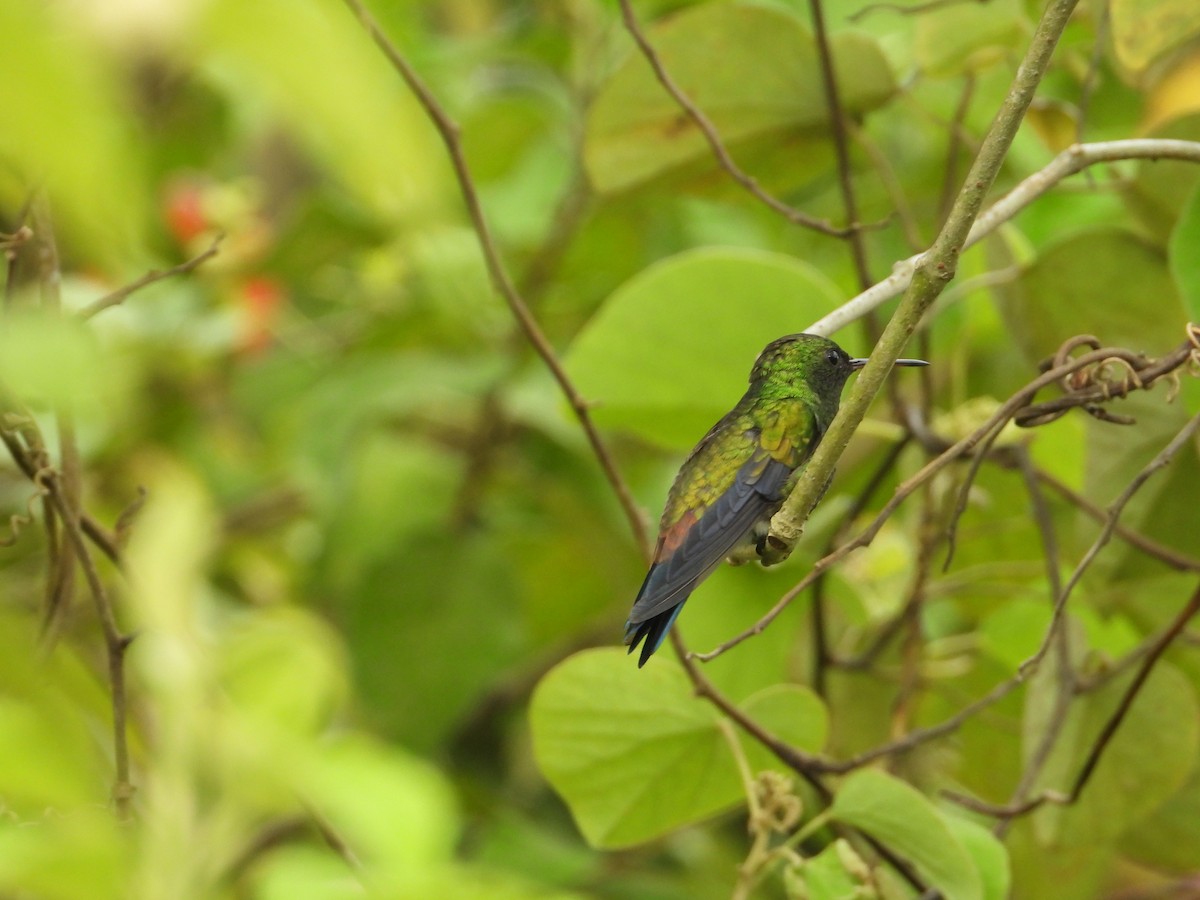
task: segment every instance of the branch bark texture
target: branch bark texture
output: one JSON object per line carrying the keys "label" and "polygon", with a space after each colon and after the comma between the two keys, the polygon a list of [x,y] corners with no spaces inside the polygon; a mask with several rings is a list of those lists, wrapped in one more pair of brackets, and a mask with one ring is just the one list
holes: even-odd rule
{"label": "branch bark texture", "polygon": [[794,491],[772,521],[769,541],[771,554],[763,561],[770,563],[786,559],[801,534],[802,528],[851,436],[921,318],[954,275],[961,252],[1041,80],[1047,70],[1055,48],[1078,0],[1054,0],[1045,12],[1001,108],[981,146],[947,220],[929,251],[921,256],[901,304],[889,322],[866,367],[860,373],[849,396],[804,471]]}

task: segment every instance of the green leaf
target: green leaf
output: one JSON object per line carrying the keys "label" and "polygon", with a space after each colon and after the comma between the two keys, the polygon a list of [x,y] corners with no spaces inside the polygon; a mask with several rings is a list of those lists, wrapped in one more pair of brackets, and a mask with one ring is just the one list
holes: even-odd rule
{"label": "green leaf", "polygon": [[[649,840],[714,814],[738,802],[744,795],[743,785],[714,707],[695,696],[683,668],[660,654],[641,670],[622,649],[606,648],[583,651],[564,661],[543,678],[534,694],[530,711],[534,754],[543,773],[568,804],[585,838],[596,847],[622,847]],[[806,749],[816,749],[825,740],[825,713],[818,700],[806,691],[772,690],[751,702],[757,716]],[[764,757],[752,754],[754,764]]]}
{"label": "green leaf", "polygon": [[1160,250],[1127,230],[1108,228],[1077,233],[1043,250],[1016,281],[1001,289],[1002,311],[1016,339],[1032,363],[1054,354],[1065,339],[1081,333],[1095,334],[1104,344],[1125,346],[1152,354],[1164,353],[1182,341],[1185,314]]}
{"label": "green leaf", "polygon": [[842,839],[838,839],[824,848],[820,853],[803,861],[803,865],[791,867],[784,872],[789,897],[799,897],[808,900],[855,900],[868,896],[864,891],[863,880],[850,872],[846,862],[847,855],[865,870],[869,871],[864,863],[856,857],[850,845]]}
{"label": "green leaf", "polygon": [[444,529],[418,533],[378,560],[345,590],[342,600],[347,633],[362,697],[375,724],[410,747],[434,752],[503,668],[518,657],[523,637],[512,568],[497,546],[476,536],[447,540]]}
{"label": "green leaf", "polygon": [[[305,763],[302,789],[304,798],[361,857],[380,884],[392,884],[391,896],[431,896],[413,886],[434,875],[450,861],[458,830],[454,793],[450,784],[433,766],[363,735],[347,734],[320,747]],[[399,885],[409,888],[403,893],[398,890]]]}
{"label": "green leaf", "polygon": [[[749,139],[769,136],[778,146],[800,132],[824,126],[827,115],[815,44],[810,32],[794,16],[778,9],[734,3],[708,3],[689,9],[648,28],[648,36],[672,79],[714,124],[727,147]],[[624,190],[686,162],[712,157],[704,137],[657,80],[644,57],[635,49],[599,92],[587,116],[584,155],[588,175],[599,192]],[[857,115],[882,105],[896,90],[892,75],[875,40],[859,33],[843,32],[833,35],[832,44],[842,103],[848,114]]]}
{"label": "green leaf", "polygon": [[[266,727],[300,735],[317,734],[327,725],[332,714],[341,704],[348,690],[346,667],[339,642],[326,623],[300,608],[268,608],[239,620],[226,632],[221,645],[219,678],[222,689],[238,709]],[[305,690],[296,690],[302,682]]]}
{"label": "green leaf", "polygon": [[[1139,160],[1135,166],[1135,176],[1127,186],[1124,197],[1140,223],[1156,240],[1167,241],[1194,187],[1200,183],[1200,167],[1193,162],[1173,160]],[[1200,140],[1200,112],[1193,112],[1168,121],[1145,136],[1157,139]],[[1144,297],[1155,296],[1148,293]]]}
{"label": "green leaf", "polygon": [[601,424],[629,429],[650,440],[679,448],[689,448],[735,403],[745,388],[752,363],[765,345],[777,337],[800,330],[839,303],[838,289],[813,267],[781,254],[742,250],[706,249],[682,253],[648,268],[614,292],[572,344],[565,363],[584,397],[597,403],[592,415]]}
{"label": "green leaf", "polygon": [[994,2],[970,4],[949,4],[922,14],[917,19],[915,42],[917,63],[927,73],[934,76],[945,76],[976,71],[1004,60],[1025,38],[1028,26],[1020,3],[1015,0],[994,0]]}
{"label": "green leaf", "polygon": [[[803,686],[787,684],[775,684],[752,695],[741,705],[748,714],[769,732],[798,748],[808,751],[819,751],[824,745],[828,735],[828,716],[824,703],[817,694]],[[755,742],[748,742],[747,755],[757,771],[777,764],[774,757]]]}
{"label": "green leaf", "polygon": [[370,207],[389,217],[408,214],[431,199],[439,170],[432,129],[424,119],[417,103],[353,17],[339,4],[326,1],[296,5],[285,0],[260,0],[254,3],[220,0],[210,4],[195,37],[210,63],[205,72],[250,111],[252,99],[276,112],[316,158],[320,160]]}
{"label": "green leaf", "polygon": [[1006,900],[1009,896],[1011,877],[1009,854],[1004,845],[986,828],[976,822],[951,814],[943,814],[943,820],[971,857],[980,874],[984,900]]}
{"label": "green leaf", "polygon": [[923,877],[950,900],[981,900],[985,895],[980,872],[968,851],[930,801],[912,786],[880,770],[864,769],[851,774],[839,788],[831,808],[836,818],[877,838],[901,856],[911,861]]}
{"label": "green leaf", "polygon": [[[1107,747],[1077,802],[1069,807],[1047,804],[1033,814],[1035,829],[1040,844],[1073,846],[1108,843],[1145,818],[1184,784],[1194,768],[1200,746],[1200,714],[1194,689],[1185,677],[1170,664],[1157,663]],[[1134,673],[1127,673],[1073,700],[1059,737],[1034,788],[1069,790],[1103,727],[1119,703]],[[1039,677],[1030,684],[1024,730],[1024,753],[1027,761],[1036,750],[1048,724],[1045,711],[1053,705],[1046,696],[1057,689],[1052,677]]]}
{"label": "green leaf", "polygon": [[10,0],[0,4],[0,34],[4,34],[5,50],[0,56],[0,79],[4,84],[19,85],[0,106],[0,153],[6,171],[15,167],[22,183],[1,198],[12,211],[24,204],[30,186],[45,185],[52,201],[55,223],[72,255],[109,264],[132,259],[143,242],[148,203],[140,155],[130,135],[132,125],[117,94],[113,72],[95,48],[83,41],[68,11],[31,0]]}
{"label": "green leaf", "polygon": [[1022,598],[1016,598],[998,607],[980,622],[979,633],[981,649],[1009,669],[1014,670],[1037,650],[1043,640],[1052,612],[1049,602]]}
{"label": "green leaf", "polygon": [[75,319],[31,311],[9,315],[0,334],[0,381],[17,396],[36,406],[52,406],[91,419],[119,415],[130,394],[130,362],[128,358],[105,347],[87,325]]}
{"label": "green leaf", "polygon": [[1142,75],[1154,63],[1200,34],[1200,6],[1190,0],[1113,0],[1110,9],[1113,48],[1120,64],[1134,75]]}
{"label": "green leaf", "polygon": [[0,888],[9,896],[31,896],[69,900],[84,900],[104,896],[130,896],[130,873],[138,866],[133,858],[129,830],[99,803],[68,809],[49,807],[33,818],[18,820],[9,809],[0,824]]}
{"label": "green leaf", "polygon": [[1150,867],[1167,870],[1182,875],[1195,871],[1196,860],[1200,858],[1200,817],[1196,814],[1200,806],[1200,766],[1196,766],[1186,784],[1176,792],[1147,819],[1128,829],[1120,838],[1120,847],[1133,859]]}
{"label": "green leaf", "polygon": [[1170,270],[1183,301],[1188,321],[1200,323],[1200,186],[1192,190],[1191,195],[1172,233],[1169,246]]}

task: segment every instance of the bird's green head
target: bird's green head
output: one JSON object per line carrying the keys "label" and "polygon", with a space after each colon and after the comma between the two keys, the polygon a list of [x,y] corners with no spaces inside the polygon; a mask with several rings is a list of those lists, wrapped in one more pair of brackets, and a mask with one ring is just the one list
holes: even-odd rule
{"label": "bird's green head", "polygon": [[[833,341],[821,336],[802,333],[784,336],[767,345],[757,358],[750,377],[750,390],[765,396],[810,398],[824,410],[830,410],[829,417],[836,411],[842,390],[850,374],[867,364],[868,359],[851,357]],[[901,366],[926,366],[926,361],[911,359],[898,359],[895,364]]]}

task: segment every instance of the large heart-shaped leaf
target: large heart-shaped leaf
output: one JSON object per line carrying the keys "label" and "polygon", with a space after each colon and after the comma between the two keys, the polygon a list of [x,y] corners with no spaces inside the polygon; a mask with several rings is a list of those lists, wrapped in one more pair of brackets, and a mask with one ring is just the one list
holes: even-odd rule
{"label": "large heart-shaped leaf", "polygon": [[815,268],[782,254],[722,248],[685,252],[648,268],[615,291],[571,346],[566,362],[570,374],[585,397],[597,404],[593,416],[601,424],[629,429],[650,440],[681,449],[689,448],[734,404],[745,389],[751,365],[764,346],[776,337],[799,331],[838,303],[838,289]]}
{"label": "large heart-shaped leaf", "polygon": [[[774,134],[778,144],[804,130],[824,125],[828,118],[815,43],[810,31],[795,17],[779,9],[733,3],[702,4],[648,28],[649,37],[671,78],[714,124],[726,145]],[[603,86],[588,114],[585,137],[585,162],[592,184],[601,192],[621,191],[683,164],[712,154],[705,138],[658,81],[646,60],[636,50]],[[883,104],[895,91],[895,82],[880,48],[872,38],[858,33],[839,33],[832,40],[842,105],[848,115],[860,114]]]}
{"label": "large heart-shaped leaf", "polygon": [[[534,753],[545,776],[567,802],[585,838],[596,847],[621,847],[651,839],[730,807],[744,797],[744,787],[718,713],[711,704],[696,697],[682,667],[660,653],[642,670],[620,649],[608,648],[580,652],[557,666],[540,683],[533,697],[531,713]],[[827,726],[823,704],[810,692],[802,688],[776,687],[749,701],[746,708],[767,728],[805,749],[816,750],[824,743]],[[752,767],[761,768],[769,763],[762,751],[747,747]]]}

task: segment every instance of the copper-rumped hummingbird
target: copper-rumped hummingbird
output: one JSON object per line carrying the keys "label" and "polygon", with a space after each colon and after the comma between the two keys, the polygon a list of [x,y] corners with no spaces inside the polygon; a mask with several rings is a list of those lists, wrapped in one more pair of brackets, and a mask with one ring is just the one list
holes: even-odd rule
{"label": "copper-rumped hummingbird", "polygon": [[[850,374],[867,363],[867,359],[853,358],[827,337],[801,333],[780,338],[765,346],[751,370],[748,389],[736,406],[713,426],[686,458],[671,488],[661,520],[653,560],[626,623],[624,640],[632,653],[644,639],[638,668],[658,649],[690,594],[727,556],[736,562],[761,556],[770,521],[797,482],[801,468],[812,455],[839,408],[841,393]],[[897,359],[896,366],[923,366],[929,363],[915,359]]]}

